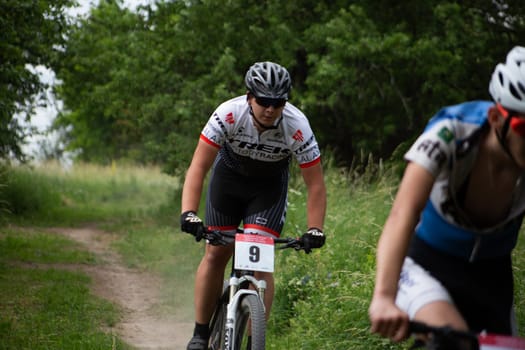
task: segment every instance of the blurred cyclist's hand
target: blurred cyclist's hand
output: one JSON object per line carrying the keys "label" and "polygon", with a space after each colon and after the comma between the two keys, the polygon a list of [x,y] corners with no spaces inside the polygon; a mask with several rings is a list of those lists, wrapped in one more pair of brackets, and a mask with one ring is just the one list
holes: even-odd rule
{"label": "blurred cyclist's hand", "polygon": [[203,237],[204,230],[204,226],[202,220],[198,217],[194,211],[186,211],[181,214],[181,230],[188,233],[194,235],[197,242],[201,240]]}
{"label": "blurred cyclist's hand", "polygon": [[302,235],[301,240],[302,240],[304,249],[306,253],[310,253],[313,247],[314,248],[320,248],[324,245],[325,241],[325,236],[323,232],[319,229],[317,228],[309,228],[307,232]]}

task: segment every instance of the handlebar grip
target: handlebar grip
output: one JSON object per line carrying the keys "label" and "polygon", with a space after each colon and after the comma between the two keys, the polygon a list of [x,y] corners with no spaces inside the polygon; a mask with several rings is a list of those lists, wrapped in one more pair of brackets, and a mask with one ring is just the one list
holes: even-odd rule
{"label": "handlebar grip", "polygon": [[423,323],[416,321],[410,321],[409,324],[409,331],[413,333],[428,333],[432,331],[431,327]]}
{"label": "handlebar grip", "polygon": [[223,238],[234,237],[235,235],[236,234],[231,234],[224,232],[223,232],[216,230],[211,230],[205,229],[204,234],[204,238],[212,245],[226,245],[229,243]]}
{"label": "handlebar grip", "polygon": [[[479,349],[479,344],[477,334],[469,331],[463,331],[454,329],[449,326],[433,326],[417,321],[410,321],[409,326],[409,332],[416,334],[431,334],[434,336],[432,342],[436,344],[440,344],[446,348],[462,348],[466,345],[465,349]],[[459,344],[464,344],[460,346]]]}

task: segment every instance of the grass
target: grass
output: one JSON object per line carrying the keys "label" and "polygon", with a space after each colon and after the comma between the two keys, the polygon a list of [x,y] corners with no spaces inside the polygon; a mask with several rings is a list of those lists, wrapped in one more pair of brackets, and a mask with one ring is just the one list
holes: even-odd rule
{"label": "grass", "polygon": [[0,327],[1,349],[124,349],[128,348],[113,335],[101,331],[115,324],[119,316],[119,311],[109,302],[93,297],[90,293],[90,280],[86,275],[53,267],[57,264],[96,264],[96,259],[78,247],[75,243],[60,237],[43,233],[37,230],[3,229],[0,241]]}
{"label": "grass", "polygon": [[80,225],[87,222],[111,221],[112,217],[118,220],[137,221],[146,216],[153,216],[161,209],[155,206],[171,202],[169,195],[174,193],[179,183],[176,179],[161,173],[159,168],[146,168],[115,165],[107,168],[90,164],[82,164],[66,170],[56,163],[47,163],[36,168],[23,167],[4,173],[4,179],[0,179],[0,183],[5,183],[6,187],[0,190],[0,198],[9,204],[6,209],[13,215],[9,217],[11,222],[21,222],[25,224],[46,225]]}
{"label": "grass", "polygon": [[[66,171],[52,164],[35,168],[13,168],[0,174],[6,186],[0,188],[0,203],[10,203],[8,216],[2,211],[4,226],[0,232],[0,336],[3,341],[0,349],[77,349],[123,349],[127,346],[103,330],[118,320],[120,310],[102,300],[98,300],[88,293],[90,282],[86,276],[53,268],[33,268],[42,264],[97,264],[96,259],[71,242],[45,233],[45,226],[80,226],[91,222],[120,236],[115,246],[129,266],[147,270],[162,277],[162,300],[158,306],[161,312],[177,314],[186,320],[192,321],[193,277],[203,252],[203,244],[196,244],[191,237],[178,231],[178,218],[180,199],[180,185],[177,179],[161,174],[159,169],[116,165],[109,167],[80,164]],[[267,349],[408,349],[408,343],[393,344],[370,334],[367,312],[374,281],[375,246],[394,196],[399,172],[377,168],[365,169],[364,175],[341,171],[327,165],[326,174],[329,202],[325,230],[328,236],[327,243],[323,249],[308,255],[289,250],[276,253],[276,295],[268,328]],[[305,189],[299,174],[294,171],[290,185],[289,204],[285,234],[298,235],[305,230]],[[516,301],[520,331],[525,330],[525,242],[521,239],[515,253]]]}
{"label": "grass", "polygon": [[[326,176],[329,196],[328,212],[325,232],[329,235],[324,249],[307,256],[294,254],[280,254],[276,266],[287,266],[280,270],[276,279],[277,288],[274,308],[269,326],[270,331],[269,344],[271,349],[282,349],[286,347],[297,349],[392,349],[400,348],[369,334],[367,311],[374,280],[375,252],[375,245],[391,203],[395,181],[392,174],[384,174],[379,178],[383,181],[369,183],[367,176],[356,179],[345,173],[337,173],[328,171]],[[293,210],[287,225],[304,227],[303,205],[295,204],[301,207]],[[305,203],[305,190],[300,182],[292,184],[293,203]]]}
{"label": "grass", "polygon": [[85,251],[79,250],[80,248],[77,244],[63,237],[52,235],[37,231],[5,228],[1,236],[0,255],[2,261],[6,261],[24,263],[43,263],[47,264],[60,263],[70,263],[95,264],[95,257]]}

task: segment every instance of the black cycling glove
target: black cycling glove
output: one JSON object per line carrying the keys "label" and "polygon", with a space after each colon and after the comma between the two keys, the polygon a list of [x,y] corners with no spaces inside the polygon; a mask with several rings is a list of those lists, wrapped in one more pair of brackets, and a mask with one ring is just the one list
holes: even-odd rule
{"label": "black cycling glove", "polygon": [[181,214],[181,230],[188,233],[194,235],[197,242],[203,238],[204,230],[204,226],[202,220],[198,217],[194,211],[186,211]]}
{"label": "black cycling glove", "polygon": [[320,248],[324,245],[325,241],[325,236],[323,232],[319,229],[317,228],[309,228],[307,232],[302,235],[301,240],[302,240],[304,249],[306,253],[310,253],[313,247],[314,248]]}

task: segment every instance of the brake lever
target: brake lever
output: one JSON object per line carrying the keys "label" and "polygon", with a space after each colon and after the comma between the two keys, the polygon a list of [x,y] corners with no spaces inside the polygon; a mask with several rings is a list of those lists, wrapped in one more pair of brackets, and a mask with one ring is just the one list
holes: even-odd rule
{"label": "brake lever", "polygon": [[296,250],[297,251],[303,249],[302,242],[299,240],[301,239],[292,239],[292,240],[284,245],[280,246],[279,249],[283,249],[292,248]]}
{"label": "brake lever", "polygon": [[204,238],[212,245],[217,246],[224,246],[228,244],[228,242],[224,239],[222,234],[220,232],[216,231],[210,231],[206,233]]}

